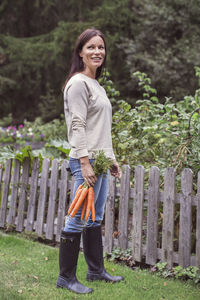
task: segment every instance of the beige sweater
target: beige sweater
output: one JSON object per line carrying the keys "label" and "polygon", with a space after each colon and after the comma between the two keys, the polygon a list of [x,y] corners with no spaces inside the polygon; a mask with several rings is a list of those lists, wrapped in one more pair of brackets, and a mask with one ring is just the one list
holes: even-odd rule
{"label": "beige sweater", "polygon": [[86,156],[92,158],[94,153],[100,150],[104,150],[106,156],[115,159],[112,146],[111,130],[112,120],[112,108],[109,100],[103,87],[99,84],[97,80],[91,78],[83,74],[80,73],[73,76],[68,82],[64,90],[64,106],[65,116],[68,132],[68,139],[71,149],[69,156],[73,158],[80,158]]}

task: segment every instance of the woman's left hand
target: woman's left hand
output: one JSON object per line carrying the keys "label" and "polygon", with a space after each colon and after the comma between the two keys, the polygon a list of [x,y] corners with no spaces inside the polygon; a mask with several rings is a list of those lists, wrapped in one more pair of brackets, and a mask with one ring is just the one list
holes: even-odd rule
{"label": "woman's left hand", "polygon": [[113,163],[113,164],[110,169],[111,175],[117,178],[121,178],[121,169],[118,163],[117,162]]}

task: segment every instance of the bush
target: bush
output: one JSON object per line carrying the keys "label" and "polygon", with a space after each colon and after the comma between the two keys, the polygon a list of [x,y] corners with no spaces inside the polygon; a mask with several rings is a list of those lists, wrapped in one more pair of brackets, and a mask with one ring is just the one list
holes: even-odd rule
{"label": "bush", "polygon": [[[146,170],[153,165],[159,166],[162,175],[166,167],[174,167],[179,175],[183,168],[187,167],[191,168],[196,176],[199,169],[199,163],[200,156],[199,152],[200,144],[200,120],[199,116],[200,110],[200,88],[196,91],[194,96],[185,96],[184,99],[174,104],[171,98],[166,98],[165,103],[162,105],[156,96],[156,90],[151,87],[151,81],[145,73],[137,72],[132,75],[138,80],[140,86],[143,90],[143,99],[136,102],[136,107],[132,108],[128,103],[122,100],[119,103],[119,108],[113,116],[113,144],[117,160],[124,164],[128,164],[133,168],[137,165],[143,164]],[[196,75],[200,80],[200,68],[196,67]]]}

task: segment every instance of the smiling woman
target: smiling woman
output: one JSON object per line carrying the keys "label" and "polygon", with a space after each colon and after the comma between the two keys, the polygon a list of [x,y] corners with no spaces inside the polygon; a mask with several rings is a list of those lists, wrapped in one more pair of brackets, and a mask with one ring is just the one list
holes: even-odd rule
{"label": "smiling woman", "polygon": [[66,80],[65,85],[65,87],[67,83],[71,77],[78,73],[83,73],[87,67],[87,63],[85,66],[83,59],[80,54],[83,50],[83,47],[84,49],[87,43],[90,48],[87,49],[89,50],[96,46],[94,45],[93,45],[92,41],[94,38],[96,43],[96,38],[101,41],[101,45],[99,45],[100,48],[104,47],[104,58],[96,69],[95,79],[98,79],[101,75],[102,70],[106,63],[106,43],[104,35],[102,32],[94,28],[90,28],[92,29],[86,29],[78,38],[73,52],[71,68]]}
{"label": "smiling woman", "polygon": [[69,156],[69,164],[74,180],[73,199],[78,188],[84,182],[89,186],[93,186],[95,197],[95,221],[90,214],[86,224],[81,217],[82,211],[82,205],[74,217],[70,214],[66,219],[65,227],[61,234],[60,252],[59,255],[60,273],[57,282],[57,287],[64,287],[77,293],[91,293],[93,290],[81,284],[76,277],[76,267],[77,265],[81,234],[83,233],[83,245],[85,258],[88,265],[87,281],[100,280],[115,282],[122,280],[122,276],[113,276],[105,271],[103,259],[103,251],[101,229],[101,225],[104,215],[104,210],[108,192],[108,173],[96,176],[92,166],[94,162],[94,156],[98,151],[103,151],[106,157],[110,158],[114,162],[109,172],[116,177],[120,177],[120,169],[117,163],[113,152],[111,132],[112,120],[112,107],[104,89],[97,80],[100,77],[102,69],[106,61],[106,44],[104,36],[99,30],[93,28],[85,30],[79,37],[73,53],[71,70],[67,78],[64,90],[64,103],[65,117],[67,125],[69,142],[71,149]]}
{"label": "smiling woman", "polygon": [[85,63],[85,68],[83,72],[82,73],[94,79],[95,79],[96,75],[96,69],[102,65],[103,64],[106,52],[105,51],[105,45],[103,39],[99,36],[94,36],[96,37],[91,38],[83,47],[80,53],[80,57],[82,58],[84,65]]}

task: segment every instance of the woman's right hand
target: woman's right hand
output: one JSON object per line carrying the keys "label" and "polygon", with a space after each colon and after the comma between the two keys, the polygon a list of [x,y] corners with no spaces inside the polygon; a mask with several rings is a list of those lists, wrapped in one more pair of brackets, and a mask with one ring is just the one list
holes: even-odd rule
{"label": "woman's right hand", "polygon": [[87,157],[82,157],[81,159],[80,157],[81,169],[82,175],[86,183],[90,186],[94,186],[95,182],[96,184],[97,178],[89,161],[89,158]]}

